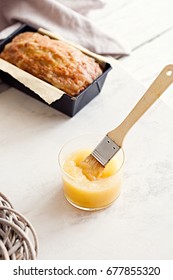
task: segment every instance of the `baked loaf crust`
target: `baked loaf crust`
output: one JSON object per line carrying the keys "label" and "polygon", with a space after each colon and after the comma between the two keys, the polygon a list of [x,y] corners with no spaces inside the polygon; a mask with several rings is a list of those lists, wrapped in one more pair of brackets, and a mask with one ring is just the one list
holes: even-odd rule
{"label": "baked loaf crust", "polygon": [[102,74],[102,70],[99,64],[93,58],[88,56],[83,53],[78,49],[62,41],[49,38],[48,36],[39,34],[38,32],[25,32],[16,36],[11,42],[7,44],[2,52],[1,51],[0,58],[1,58],[13,64],[27,72],[45,81],[62,90],[71,96],[76,96],[89,85],[99,76]]}

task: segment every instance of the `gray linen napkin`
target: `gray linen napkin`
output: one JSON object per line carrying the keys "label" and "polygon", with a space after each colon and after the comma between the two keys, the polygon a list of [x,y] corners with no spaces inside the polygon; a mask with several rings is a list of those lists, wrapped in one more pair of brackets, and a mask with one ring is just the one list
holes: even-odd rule
{"label": "gray linen napkin", "polygon": [[79,13],[84,15],[88,15],[87,14],[90,10],[99,9],[105,6],[105,0],[55,0],[69,7]]}
{"label": "gray linen napkin", "polygon": [[[83,46],[89,49],[94,52],[102,54],[111,55],[115,55],[120,56],[129,54],[128,48],[117,38],[113,38],[101,30],[92,22],[83,15],[75,11],[59,2],[55,0],[37,0],[39,1],[31,0],[26,1],[18,0],[1,0],[0,5],[0,30],[4,32],[0,32],[0,39],[7,36],[7,32],[12,31],[13,26],[3,31],[3,29],[15,23],[26,23],[30,24],[35,27],[41,27],[53,31],[62,36],[66,39]],[[65,1],[67,4],[67,0]]]}

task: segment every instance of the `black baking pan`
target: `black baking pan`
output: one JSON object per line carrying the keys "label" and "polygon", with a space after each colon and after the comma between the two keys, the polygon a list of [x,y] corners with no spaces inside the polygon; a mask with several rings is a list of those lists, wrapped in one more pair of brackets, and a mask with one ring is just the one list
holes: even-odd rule
{"label": "black baking pan", "polygon": [[[84,90],[76,97],[71,97],[67,94],[63,94],[62,97],[49,105],[40,97],[34,92],[25,86],[17,80],[7,73],[1,70],[0,71],[0,77],[3,81],[29,95],[53,108],[62,112],[71,117],[73,116],[87,104],[96,96],[99,94],[105,81],[106,77],[108,73],[112,68],[110,64],[109,63],[105,63],[105,64],[102,75],[98,77],[95,81]],[[24,24],[23,24],[6,38],[0,42],[0,52],[3,50],[4,46],[8,43],[17,35],[23,32],[30,31],[36,32],[38,30],[28,25]]]}

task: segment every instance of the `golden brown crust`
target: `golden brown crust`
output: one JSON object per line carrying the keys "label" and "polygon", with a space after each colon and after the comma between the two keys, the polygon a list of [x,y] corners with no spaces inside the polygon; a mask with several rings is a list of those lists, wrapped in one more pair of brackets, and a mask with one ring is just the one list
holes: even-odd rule
{"label": "golden brown crust", "polygon": [[48,36],[42,35],[36,32],[25,32],[16,36],[11,42],[6,45],[4,49],[0,55],[0,59],[1,58],[11,63],[37,77],[51,84],[67,93],[72,96],[76,96],[89,85],[99,76],[103,73],[99,65],[93,58],[86,55],[76,48],[64,42],[59,40],[51,39]]}

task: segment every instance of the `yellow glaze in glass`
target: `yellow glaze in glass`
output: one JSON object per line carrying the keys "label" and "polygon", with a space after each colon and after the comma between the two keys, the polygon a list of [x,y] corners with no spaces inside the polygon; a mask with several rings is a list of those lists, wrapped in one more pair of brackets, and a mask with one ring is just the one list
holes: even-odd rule
{"label": "yellow glaze in glass", "polygon": [[69,156],[65,161],[62,167],[63,171],[63,181],[64,193],[68,201],[79,208],[87,210],[96,210],[104,208],[108,206],[119,196],[121,187],[121,170],[119,170],[122,163],[115,157],[108,163],[103,172],[101,178],[93,181],[88,180],[82,172],[82,168],[78,167],[79,163],[83,160],[89,155],[91,151],[87,150],[78,150]]}

